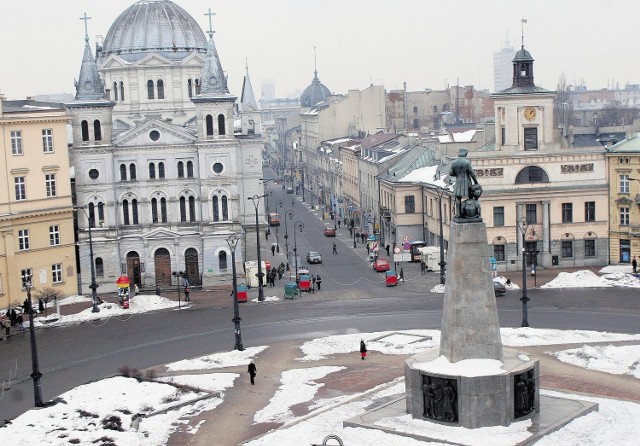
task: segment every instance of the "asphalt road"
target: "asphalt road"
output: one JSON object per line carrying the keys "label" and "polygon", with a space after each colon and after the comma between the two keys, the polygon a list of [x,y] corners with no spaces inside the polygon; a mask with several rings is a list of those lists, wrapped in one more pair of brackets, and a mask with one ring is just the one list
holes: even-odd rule
{"label": "asphalt road", "polygon": [[[336,334],[406,329],[439,329],[441,321],[442,295],[427,292],[439,280],[436,272],[420,277],[417,265],[407,265],[405,271],[406,282],[394,288],[385,287],[382,277],[373,271],[366,260],[366,252],[360,245],[354,250],[347,231],[341,230],[335,239],[322,236],[322,229],[329,225],[296,199],[293,219],[287,222],[290,232],[295,221],[303,222],[304,230],[296,234],[297,250],[304,256],[308,250],[320,251],[324,264],[311,266],[312,273],[323,275],[322,291],[300,299],[261,303],[248,303],[241,308],[243,346],[266,345],[293,339],[304,340]],[[141,369],[178,360],[232,349],[234,342],[232,315],[229,309],[204,305],[189,309],[160,311],[58,328],[47,328],[36,331],[44,401],[48,400],[79,385],[116,374],[121,365]],[[640,290],[605,288],[601,289],[529,289],[529,322],[532,327],[574,329],[632,333],[638,333],[640,326]],[[0,395],[0,420],[13,418],[33,406],[33,386],[30,378],[31,362],[29,334],[0,342],[0,376],[4,389]],[[501,326],[520,326],[522,315],[519,291],[510,291],[497,299]],[[280,199],[284,210],[291,208],[291,196],[275,185],[269,204],[275,207]],[[284,259],[283,253],[272,257],[267,247],[276,239],[273,234],[263,251],[271,260]],[[338,245],[338,255],[330,253],[334,239]],[[266,288],[265,295],[270,295],[277,290]],[[279,229],[281,247],[283,230],[284,224]]]}

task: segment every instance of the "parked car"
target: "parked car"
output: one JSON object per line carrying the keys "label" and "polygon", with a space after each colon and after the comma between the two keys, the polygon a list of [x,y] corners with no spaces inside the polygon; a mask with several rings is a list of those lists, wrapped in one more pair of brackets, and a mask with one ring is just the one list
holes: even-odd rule
{"label": "parked car", "polygon": [[327,227],[329,228],[327,228],[324,229],[324,236],[329,237],[335,237],[336,235],[336,229]]}
{"label": "parked car", "polygon": [[313,264],[318,264],[322,263],[322,259],[321,255],[317,252],[313,251],[309,251],[307,254],[306,259],[308,263]]}
{"label": "parked car", "polygon": [[384,258],[378,258],[373,262],[372,266],[374,270],[378,272],[382,272],[389,271],[390,269],[390,265],[388,260]]}
{"label": "parked car", "polygon": [[506,287],[504,283],[501,280],[497,279],[493,279],[494,290],[496,298],[497,297],[503,295],[506,293]]}
{"label": "parked car", "polygon": [[291,187],[287,187],[286,192],[288,194],[292,194],[294,193],[294,189]]}
{"label": "parked car", "polygon": [[280,219],[278,213],[270,213],[268,216],[269,225],[272,226],[280,226]]}

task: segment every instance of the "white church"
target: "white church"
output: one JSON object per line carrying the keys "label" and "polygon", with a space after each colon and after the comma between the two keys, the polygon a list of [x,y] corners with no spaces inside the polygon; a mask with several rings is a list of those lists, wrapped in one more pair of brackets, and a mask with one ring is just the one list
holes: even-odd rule
{"label": "white church", "polygon": [[[124,275],[142,289],[176,286],[181,271],[192,286],[208,286],[231,281],[231,249],[226,241],[233,232],[241,238],[235,251],[237,264],[256,255],[256,210],[250,197],[263,195],[261,156],[263,145],[260,117],[247,71],[240,100],[230,93],[210,29],[208,39],[192,16],[179,6],[169,0],[141,0],[132,5],[115,20],[93,58],[87,35],[75,99],[65,104],[72,118],[73,143],[70,149],[71,162],[75,172],[75,203],[86,211],[78,214],[79,250],[83,290],[91,283],[91,246],[93,250],[95,276],[101,292],[114,291],[117,278]],[[264,207],[261,199],[258,211],[261,225],[265,222]]]}

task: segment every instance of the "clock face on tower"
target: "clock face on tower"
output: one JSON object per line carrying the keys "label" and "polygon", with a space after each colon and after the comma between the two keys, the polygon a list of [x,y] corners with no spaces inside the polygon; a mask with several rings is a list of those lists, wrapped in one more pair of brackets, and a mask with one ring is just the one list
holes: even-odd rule
{"label": "clock face on tower", "polygon": [[526,107],[523,114],[526,120],[531,121],[535,119],[536,117],[536,109],[532,107]]}

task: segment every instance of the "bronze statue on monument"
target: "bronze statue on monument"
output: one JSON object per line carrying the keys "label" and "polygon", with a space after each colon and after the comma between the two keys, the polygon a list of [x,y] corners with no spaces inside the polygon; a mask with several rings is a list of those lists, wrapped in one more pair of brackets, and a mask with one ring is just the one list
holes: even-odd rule
{"label": "bronze statue on monument", "polygon": [[482,192],[482,188],[475,188],[472,186],[479,185],[475,172],[470,162],[467,158],[468,150],[465,148],[461,148],[458,154],[458,158],[452,162],[448,175],[456,178],[454,189],[454,198],[455,214],[454,221],[463,222],[474,222],[483,221],[480,217],[480,207],[479,203],[469,203],[468,208],[469,212],[465,212],[463,204],[463,196],[470,200],[477,200]]}

